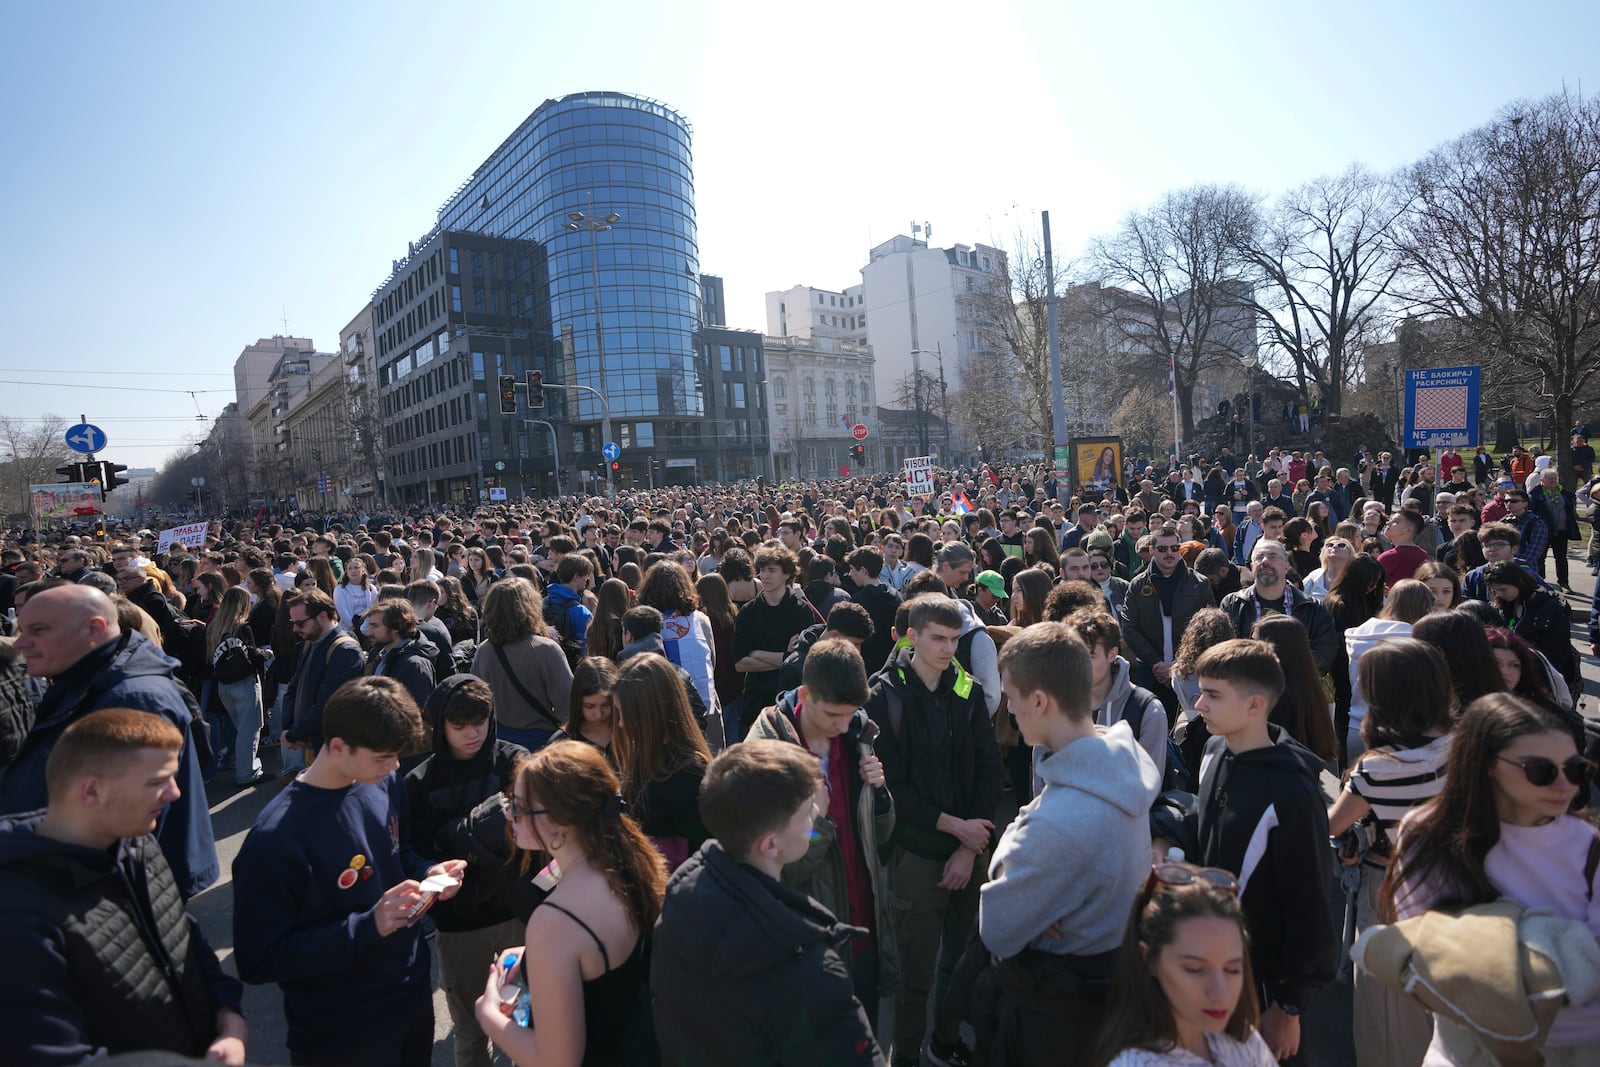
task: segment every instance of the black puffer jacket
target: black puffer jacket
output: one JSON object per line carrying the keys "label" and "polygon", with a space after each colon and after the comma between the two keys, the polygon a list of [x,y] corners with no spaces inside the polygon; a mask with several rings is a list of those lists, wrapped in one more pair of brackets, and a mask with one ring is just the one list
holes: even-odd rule
{"label": "black puffer jacket", "polygon": [[502,921],[522,911],[531,912],[534,901],[518,902],[520,877],[508,841],[508,827],[500,796],[512,787],[515,764],[527,752],[521,746],[497,739],[494,716],[487,721],[487,734],[477,753],[467,759],[455,759],[449,749],[444,714],[458,686],[477,679],[469,675],[455,675],[440,683],[423,708],[434,739],[434,753],[406,775],[410,844],[414,852],[431,863],[454,858],[467,859],[468,867],[460,892],[450,900],[437,902],[430,913],[439,929],[452,932],[480,929]]}
{"label": "black puffer jacket", "polygon": [[[653,939],[650,978],[662,1067],[725,1067],[879,1065],[885,1063],[863,1008],[854,996],[851,977],[839,954],[854,931],[808,897],[727,856],[716,841],[708,841],[671,878]],[[706,1011],[708,1003],[725,1010]]]}
{"label": "black puffer jacket", "polygon": [[387,651],[374,648],[367,655],[367,674],[376,674],[381,663],[383,675],[390,677],[404,685],[419,707],[426,705],[435,687],[435,661],[439,650],[426,636],[404,640]]}
{"label": "black puffer jacket", "polygon": [[0,1063],[31,1065],[78,1064],[102,1049],[111,1053],[157,1049],[201,1057],[215,1036],[216,1012],[224,1005],[239,1008],[243,986],[223,971],[195,921],[186,912],[171,871],[153,838],[126,839],[110,852],[64,843],[38,834],[42,813],[0,821],[0,978]]}

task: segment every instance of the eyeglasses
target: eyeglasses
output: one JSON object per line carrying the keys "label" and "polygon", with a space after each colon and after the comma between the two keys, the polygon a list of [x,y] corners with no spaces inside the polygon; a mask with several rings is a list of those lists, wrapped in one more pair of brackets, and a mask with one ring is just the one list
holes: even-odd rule
{"label": "eyeglasses", "polygon": [[1555,783],[1558,775],[1564,775],[1569,783],[1576,786],[1586,785],[1595,777],[1596,765],[1581,756],[1576,755],[1559,765],[1546,757],[1525,757],[1517,759],[1496,755],[1497,760],[1520,767],[1529,783],[1537,787],[1544,787]]}
{"label": "eyeglasses", "polygon": [[1351,552],[1353,547],[1343,542],[1325,542],[1325,549],[1332,552]]}
{"label": "eyeglasses", "polygon": [[313,621],[309,618],[297,620],[292,618],[289,620],[292,629],[297,630],[308,625]]}
{"label": "eyeglasses", "polygon": [[1153,551],[1160,554],[1178,554],[1179,550],[1178,546],[1159,546],[1154,546]]}
{"label": "eyeglasses", "polygon": [[531,818],[538,815],[548,814],[547,809],[530,808],[522,806],[512,794],[504,794],[504,798],[507,804],[513,820],[524,818]]}
{"label": "eyeglasses", "polygon": [[1231,872],[1217,868],[1198,867],[1185,863],[1168,861],[1153,865],[1141,895],[1147,898],[1157,885],[1180,887],[1203,881],[1235,895],[1239,894],[1239,883]]}
{"label": "eyeglasses", "polygon": [[1092,560],[1090,564],[1091,570],[1110,570],[1110,562],[1103,560]]}

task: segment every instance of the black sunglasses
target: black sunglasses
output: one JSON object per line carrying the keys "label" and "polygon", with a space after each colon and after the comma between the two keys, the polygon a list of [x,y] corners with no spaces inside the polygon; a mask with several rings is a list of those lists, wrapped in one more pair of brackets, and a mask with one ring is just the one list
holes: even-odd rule
{"label": "black sunglasses", "polygon": [[1498,760],[1520,767],[1529,783],[1537,787],[1548,786],[1556,782],[1558,775],[1564,775],[1569,783],[1576,786],[1586,785],[1595,777],[1596,765],[1581,756],[1576,755],[1559,765],[1546,757],[1525,757],[1518,759],[1496,756]]}

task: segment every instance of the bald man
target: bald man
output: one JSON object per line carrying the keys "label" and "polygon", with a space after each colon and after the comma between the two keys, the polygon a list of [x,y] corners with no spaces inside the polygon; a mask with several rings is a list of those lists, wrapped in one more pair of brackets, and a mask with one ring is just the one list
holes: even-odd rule
{"label": "bald man", "polygon": [[173,677],[177,663],[139,633],[120,630],[113,601],[101,591],[78,584],[44,590],[28,598],[19,614],[15,648],[26,659],[28,675],[52,681],[37,710],[35,722],[12,763],[0,778],[0,814],[42,810],[46,804],[45,762],[63,730],[92,711],[119,706],[163,716],[184,735],[176,780],[182,796],[164,810],[154,832],[185,899],[215,882],[220,873],[199,758],[192,741],[192,699]]}

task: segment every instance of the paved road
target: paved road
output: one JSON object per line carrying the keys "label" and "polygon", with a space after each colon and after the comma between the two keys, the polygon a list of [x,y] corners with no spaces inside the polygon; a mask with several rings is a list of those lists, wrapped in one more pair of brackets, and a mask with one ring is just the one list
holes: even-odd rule
{"label": "paved road", "polygon": [[[255,817],[281,786],[275,783],[238,793],[229,783],[218,781],[208,791],[224,876],[222,881],[190,904],[231,973],[232,917],[231,863]],[[1338,1067],[1354,1063],[1350,987],[1337,983],[1319,992],[1305,1018],[1306,1041],[1310,1062],[1320,1067]],[[246,986],[245,1007],[250,1026],[250,1063],[267,1065],[288,1064],[281,999],[276,987]],[[1571,566],[1574,641],[1583,654],[1585,713],[1597,718],[1595,697],[1600,694],[1600,663],[1588,654],[1587,616],[1596,584],[1582,560],[1582,542],[1578,542]],[[434,1067],[450,1067],[454,1062],[449,1040],[450,1020],[441,995],[436,993]],[[275,750],[263,754],[267,770],[276,772],[280,764]],[[1323,777],[1330,800],[1339,783],[1330,776]],[[1331,906],[1342,909],[1342,898],[1335,890],[1330,893]]]}

